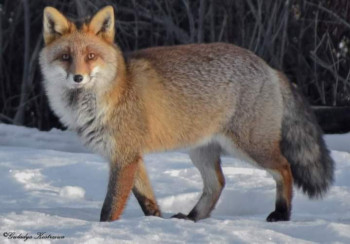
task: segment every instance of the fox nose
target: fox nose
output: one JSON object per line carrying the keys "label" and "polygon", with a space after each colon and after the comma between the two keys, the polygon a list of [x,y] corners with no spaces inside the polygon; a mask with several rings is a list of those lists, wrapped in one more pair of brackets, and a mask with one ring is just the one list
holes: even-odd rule
{"label": "fox nose", "polygon": [[76,75],[74,75],[73,80],[78,83],[82,82],[84,77],[82,75],[78,74]]}

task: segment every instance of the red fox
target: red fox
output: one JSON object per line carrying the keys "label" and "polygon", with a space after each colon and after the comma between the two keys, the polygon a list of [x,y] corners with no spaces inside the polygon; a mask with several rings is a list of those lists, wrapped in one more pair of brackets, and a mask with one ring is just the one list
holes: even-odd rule
{"label": "red fox", "polygon": [[180,213],[172,216],[195,221],[209,217],[225,185],[225,181],[220,162],[220,155],[225,154],[233,155],[237,149],[259,166],[271,173],[276,182],[276,195],[275,210],[267,216],[267,221],[285,221],[291,218],[293,183],[310,197],[322,197],[333,181],[334,164],[322,137],[322,133],[309,106],[303,97],[282,73],[269,67],[264,61],[249,51],[231,44],[218,43],[206,44],[193,44],[143,49],[125,57],[114,42],[115,32],[113,7],[107,6],[99,11],[89,20],[79,25],[69,20],[53,7],[45,7],[43,21],[45,46],[40,53],[40,63],[44,79],[43,83],[52,109],[63,124],[77,133],[88,147],[108,159],[110,168],[108,188],[100,216],[100,221],[112,221],[119,218],[132,190],[145,215],[161,216],[142,158],[146,153],[183,148],[188,148],[190,157],[202,176],[204,187],[199,201],[187,215]]}

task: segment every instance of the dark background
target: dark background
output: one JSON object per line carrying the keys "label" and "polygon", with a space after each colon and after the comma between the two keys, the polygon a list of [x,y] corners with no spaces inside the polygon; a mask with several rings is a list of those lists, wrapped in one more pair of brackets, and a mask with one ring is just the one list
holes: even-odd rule
{"label": "dark background", "polygon": [[[273,67],[283,71],[300,89],[316,109],[319,120],[326,132],[328,126],[335,125],[334,132],[344,132],[350,130],[350,1],[346,0],[181,0],[118,0],[114,1],[100,0],[61,0],[12,0],[0,2],[0,122],[36,127],[43,130],[61,126],[50,110],[41,83],[41,76],[38,64],[38,55],[43,45],[42,34],[42,14],[44,6],[54,6],[70,18],[79,19],[92,15],[103,6],[113,5],[116,13],[116,41],[124,51],[131,51],[147,47],[191,43],[214,42],[229,42],[250,49],[265,60]],[[340,111],[337,115],[331,111]]]}

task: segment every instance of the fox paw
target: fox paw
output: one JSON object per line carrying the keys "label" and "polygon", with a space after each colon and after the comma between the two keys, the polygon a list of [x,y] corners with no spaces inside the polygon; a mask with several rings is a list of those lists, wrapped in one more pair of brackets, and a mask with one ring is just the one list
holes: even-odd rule
{"label": "fox paw", "polygon": [[266,220],[266,221],[270,222],[285,221],[289,221],[290,219],[290,214],[287,212],[283,212],[273,211],[273,212],[269,214]]}
{"label": "fox paw", "polygon": [[193,221],[193,219],[189,218],[188,215],[186,215],[182,213],[179,213],[174,215],[170,218],[174,218],[181,219],[189,220]]}

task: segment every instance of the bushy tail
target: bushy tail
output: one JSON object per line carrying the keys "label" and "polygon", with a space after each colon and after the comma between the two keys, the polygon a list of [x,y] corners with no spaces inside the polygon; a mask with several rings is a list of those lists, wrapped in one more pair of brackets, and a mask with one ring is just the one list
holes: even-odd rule
{"label": "bushy tail", "polygon": [[321,197],[327,190],[333,181],[334,163],[327,148],[323,139],[323,133],[308,103],[296,87],[290,84],[290,91],[283,91],[284,111],[282,125],[282,132],[281,149],[282,153],[290,163],[293,177],[295,185],[298,187],[311,198]]}

